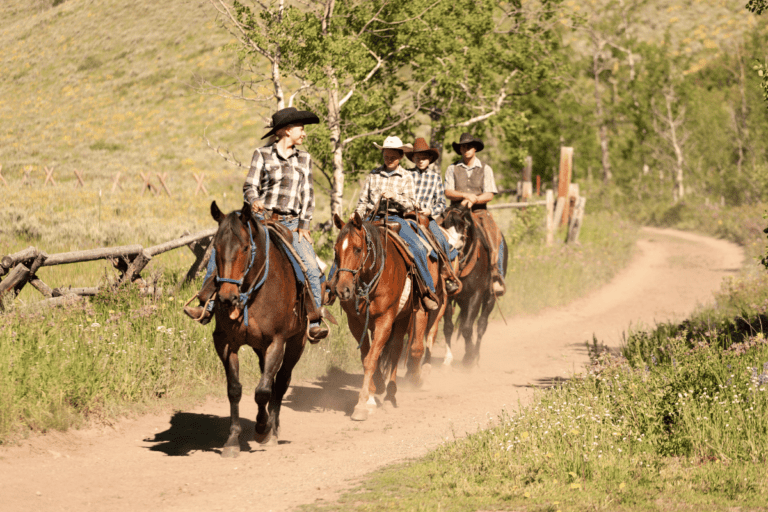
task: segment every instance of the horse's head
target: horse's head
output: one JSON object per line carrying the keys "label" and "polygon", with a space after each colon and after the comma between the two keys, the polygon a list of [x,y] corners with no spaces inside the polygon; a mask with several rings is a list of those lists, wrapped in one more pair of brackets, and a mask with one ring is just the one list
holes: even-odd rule
{"label": "horse's head", "polygon": [[211,216],[220,224],[212,242],[216,253],[216,259],[218,291],[218,300],[230,310],[230,317],[233,321],[239,317],[244,306],[240,300],[241,289],[247,289],[244,285],[245,275],[250,270],[252,257],[251,236],[258,236],[259,230],[249,231],[249,224],[252,218],[250,205],[245,203],[241,211],[234,211],[227,214],[222,213],[214,200],[211,205]]}
{"label": "horse's head", "polygon": [[344,223],[338,214],[334,214],[334,223],[340,231],[334,247],[336,265],[337,269],[335,279],[335,291],[340,300],[345,301],[351,299],[354,294],[356,277],[362,271],[369,253],[370,235],[363,224],[362,219],[356,211],[348,223]]}
{"label": "horse's head", "polygon": [[443,214],[442,226],[446,230],[450,246],[455,249],[461,251],[462,248],[469,245],[472,232],[473,221],[471,217],[471,212],[468,208],[461,206],[456,207],[449,207]]}

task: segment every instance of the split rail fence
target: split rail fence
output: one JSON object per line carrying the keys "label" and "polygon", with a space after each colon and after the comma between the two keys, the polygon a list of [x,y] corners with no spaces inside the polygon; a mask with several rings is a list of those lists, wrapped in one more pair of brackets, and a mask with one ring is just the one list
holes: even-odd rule
{"label": "split rail fence", "polygon": [[[546,206],[546,244],[551,245],[554,241],[554,236],[558,227],[567,226],[565,243],[577,243],[583,221],[586,202],[586,197],[580,195],[578,184],[572,183],[573,155],[573,147],[562,147],[561,151],[559,172],[557,182],[557,197],[554,190],[545,190],[545,200],[532,201],[533,192],[532,171],[532,157],[528,156],[523,171],[522,181],[518,182],[516,191],[518,202],[490,204],[487,209],[525,208],[533,206]],[[537,175],[537,195],[540,195],[541,180]]]}
{"label": "split rail fence", "polygon": [[146,248],[138,244],[107,248],[102,248],[49,255],[33,246],[0,259],[0,305],[5,294],[11,292],[16,296],[25,285],[29,284],[47,298],[36,304],[43,306],[60,304],[68,301],[73,296],[92,296],[98,293],[99,287],[65,288],[52,288],[42,281],[36,274],[41,267],[84,262],[98,260],[109,260],[120,273],[117,284],[118,286],[136,281],[141,278],[141,273],[154,256],[185,246],[195,254],[195,261],[189,269],[183,282],[191,281],[207,266],[212,250],[212,240],[217,228],[203,231]]}

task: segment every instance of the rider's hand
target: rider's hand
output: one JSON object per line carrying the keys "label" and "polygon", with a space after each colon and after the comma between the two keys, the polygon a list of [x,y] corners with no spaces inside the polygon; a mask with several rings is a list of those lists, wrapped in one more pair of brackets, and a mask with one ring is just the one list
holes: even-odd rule
{"label": "rider's hand", "polygon": [[465,199],[462,200],[461,203],[462,206],[468,208],[466,209],[471,209],[471,208],[474,204],[474,202],[470,201],[471,200],[465,198]]}
{"label": "rider's hand", "polygon": [[419,210],[422,215],[429,217],[431,217],[432,213],[432,210],[429,208],[423,208]]}
{"label": "rider's hand", "polygon": [[474,194],[470,193],[469,193],[464,196],[465,199],[473,204],[476,204],[478,201],[478,196]]}
{"label": "rider's hand", "polygon": [[312,237],[311,236],[309,230],[300,228],[297,227],[296,231],[299,233],[300,237],[304,237],[310,244],[313,243]]}
{"label": "rider's hand", "polygon": [[259,214],[263,212],[265,208],[264,202],[260,200],[256,200],[251,203],[251,209],[253,213]]}
{"label": "rider's hand", "polygon": [[386,191],[382,193],[381,197],[384,199],[390,199],[390,200],[395,198],[395,194],[391,191]]}

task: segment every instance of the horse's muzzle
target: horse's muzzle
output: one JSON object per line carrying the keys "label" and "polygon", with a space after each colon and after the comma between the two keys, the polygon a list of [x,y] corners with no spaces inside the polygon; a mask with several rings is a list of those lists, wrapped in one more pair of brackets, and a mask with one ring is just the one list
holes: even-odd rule
{"label": "horse's muzzle", "polygon": [[353,296],[353,291],[351,286],[347,285],[336,285],[336,293],[341,301],[345,301],[350,300]]}

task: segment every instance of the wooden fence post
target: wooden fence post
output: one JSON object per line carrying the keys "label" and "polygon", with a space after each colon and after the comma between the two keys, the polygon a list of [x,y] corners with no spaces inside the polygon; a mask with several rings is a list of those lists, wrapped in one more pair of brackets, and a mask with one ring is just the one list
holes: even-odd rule
{"label": "wooden fence post", "polygon": [[164,174],[156,173],[156,175],[162,186],[168,196],[168,197],[172,197],[172,195],[169,190],[167,186],[165,181],[166,181],[168,173],[162,173]]}
{"label": "wooden fence post", "polygon": [[43,186],[44,186],[50,182],[52,186],[56,186],[56,182],[53,176],[53,171],[54,173],[55,166],[53,166],[49,169],[46,165],[44,168],[46,173],[46,177]]}
{"label": "wooden fence post", "polygon": [[2,175],[2,164],[0,164],[0,181],[7,187],[9,187],[5,179]]}
{"label": "wooden fence post", "polygon": [[566,240],[566,243],[578,243],[580,231],[583,221],[584,213],[585,209],[586,197],[579,196],[577,200],[573,216],[570,223]]}
{"label": "wooden fence post", "polygon": [[554,231],[555,227],[554,216],[554,194],[552,190],[546,190],[546,242],[547,246],[552,246],[554,239]]}
{"label": "wooden fence post", "polygon": [[540,175],[536,175],[536,194],[537,196],[541,196],[541,177]]}
{"label": "wooden fence post", "polygon": [[142,250],[133,260],[120,280],[118,284],[119,285],[132,282],[140,277],[140,273],[152,259],[152,255],[145,250]]}
{"label": "wooden fence post", "polygon": [[199,176],[195,173],[193,173],[194,179],[196,180],[197,184],[195,191],[195,197],[200,192],[204,193],[207,197],[208,192],[203,182],[205,175],[201,172]]}
{"label": "wooden fence post", "polygon": [[82,175],[77,169],[76,170],[75,168],[74,173],[77,179],[77,181],[75,184],[75,188],[81,187],[84,188],[84,183]]}
{"label": "wooden fence post", "polygon": [[532,195],[532,157],[528,155],[525,159],[525,165],[523,169],[522,189],[521,192],[522,200],[525,201],[529,200]]}
{"label": "wooden fence post", "polygon": [[151,184],[150,179],[151,181],[151,173],[148,172],[146,176],[143,172],[139,172],[140,175],[144,183],[142,189],[142,196],[146,190],[149,190],[151,193],[156,194],[157,190],[155,186]]}
{"label": "wooden fence post", "polygon": [[8,275],[0,284],[0,300],[8,292],[12,290],[16,295],[20,291],[27,282],[30,274],[29,269],[22,263],[18,263]]}
{"label": "wooden fence post", "polygon": [[579,197],[579,185],[572,183],[569,186],[568,194],[567,198],[565,202],[565,208],[564,212],[563,217],[564,224],[569,225],[573,217],[576,206],[577,201]]}
{"label": "wooden fence post", "polygon": [[[561,147],[560,167],[558,177],[558,208],[562,200],[563,204],[562,208],[565,209],[565,203],[567,199],[572,176],[572,169],[573,151],[573,147]],[[563,216],[561,209],[559,217],[556,213],[556,220],[560,226],[565,225],[568,219]]]}
{"label": "wooden fence post", "polygon": [[122,186],[119,181],[121,176],[121,172],[118,171],[115,176],[113,182],[111,190],[111,194],[112,192],[113,194],[118,187],[120,190],[123,190]]}

